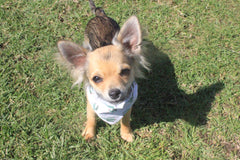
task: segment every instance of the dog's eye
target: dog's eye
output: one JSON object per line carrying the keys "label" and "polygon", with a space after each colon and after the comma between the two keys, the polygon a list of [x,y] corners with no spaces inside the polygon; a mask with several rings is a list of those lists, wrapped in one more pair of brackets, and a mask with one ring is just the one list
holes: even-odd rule
{"label": "dog's eye", "polygon": [[122,69],[120,73],[120,76],[128,76],[130,73],[130,69],[126,68],[127,69]]}
{"label": "dog's eye", "polygon": [[95,83],[99,83],[102,82],[103,79],[102,78],[98,76],[94,76],[92,79]]}

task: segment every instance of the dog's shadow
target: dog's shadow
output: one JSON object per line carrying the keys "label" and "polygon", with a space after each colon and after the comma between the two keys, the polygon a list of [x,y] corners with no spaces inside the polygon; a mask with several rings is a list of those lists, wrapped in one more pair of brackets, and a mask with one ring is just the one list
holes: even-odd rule
{"label": "dog's shadow", "polygon": [[182,119],[186,121],[195,126],[202,125],[206,124],[207,120],[207,116],[212,107],[211,104],[215,99],[215,95],[219,92],[224,88],[224,84],[222,82],[218,82],[205,87],[200,88],[196,93],[192,94],[187,94],[182,90],[178,88],[177,79],[175,73],[174,66],[169,58],[167,54],[163,53],[156,48],[151,42],[148,42],[146,46],[146,54],[151,64],[151,72],[146,73],[146,79],[138,80],[139,88],[139,96],[137,101],[134,106],[132,114],[132,125],[133,129],[141,128],[141,127],[149,125],[160,122],[172,122],[178,119]]}

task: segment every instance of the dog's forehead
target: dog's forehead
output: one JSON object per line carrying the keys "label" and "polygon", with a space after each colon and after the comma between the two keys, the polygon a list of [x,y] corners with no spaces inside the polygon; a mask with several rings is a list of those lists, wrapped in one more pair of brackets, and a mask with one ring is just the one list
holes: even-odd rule
{"label": "dog's forehead", "polygon": [[117,63],[121,63],[126,60],[126,56],[123,54],[122,50],[118,47],[113,45],[109,45],[109,46],[102,47],[97,49],[92,52],[90,52],[88,56],[88,60],[91,64],[91,62],[95,63],[99,61],[101,62],[106,61],[115,61]]}

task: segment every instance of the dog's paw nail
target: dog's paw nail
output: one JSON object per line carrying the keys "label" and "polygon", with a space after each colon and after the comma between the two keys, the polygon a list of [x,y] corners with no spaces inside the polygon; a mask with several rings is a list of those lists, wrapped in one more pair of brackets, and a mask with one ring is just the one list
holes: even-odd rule
{"label": "dog's paw nail", "polygon": [[133,133],[122,133],[121,135],[122,139],[123,139],[128,142],[133,142],[134,138],[134,137]]}
{"label": "dog's paw nail", "polygon": [[95,139],[95,136],[93,135],[88,134],[84,136],[85,140],[89,142],[90,141]]}
{"label": "dog's paw nail", "polygon": [[88,131],[88,129],[85,129],[82,134],[82,135],[86,141],[90,141],[94,139],[95,138],[95,134],[91,132]]}

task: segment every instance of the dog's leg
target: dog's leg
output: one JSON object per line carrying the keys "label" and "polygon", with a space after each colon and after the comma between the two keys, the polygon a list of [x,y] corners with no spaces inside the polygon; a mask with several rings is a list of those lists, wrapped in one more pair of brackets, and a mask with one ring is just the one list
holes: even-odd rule
{"label": "dog's leg", "polygon": [[132,142],[134,140],[134,136],[131,129],[130,124],[131,108],[124,116],[121,121],[121,132],[120,130],[121,134],[121,137],[128,142]]}
{"label": "dog's leg", "polygon": [[95,138],[96,130],[96,116],[94,110],[93,111],[92,107],[88,101],[87,104],[87,119],[86,126],[82,134],[82,136],[86,139],[84,140],[88,140],[88,141],[94,138]]}

